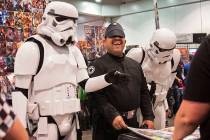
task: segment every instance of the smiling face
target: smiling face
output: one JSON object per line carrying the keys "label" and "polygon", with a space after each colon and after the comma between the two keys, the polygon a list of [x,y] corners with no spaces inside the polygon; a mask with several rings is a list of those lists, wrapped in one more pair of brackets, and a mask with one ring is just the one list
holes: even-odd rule
{"label": "smiling face", "polygon": [[104,45],[106,48],[108,53],[109,53],[115,56],[119,56],[119,57],[123,56],[123,52],[125,45],[126,41],[125,38],[119,37],[110,37],[112,38],[107,37],[107,39],[106,37],[104,41]]}

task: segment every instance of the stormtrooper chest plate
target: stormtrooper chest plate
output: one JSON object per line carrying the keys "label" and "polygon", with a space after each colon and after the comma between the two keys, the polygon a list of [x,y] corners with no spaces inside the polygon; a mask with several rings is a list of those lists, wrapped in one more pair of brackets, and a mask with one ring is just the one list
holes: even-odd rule
{"label": "stormtrooper chest plate", "polygon": [[67,48],[69,47],[64,48],[60,48],[56,46],[53,46],[45,42],[43,45],[44,47],[44,58],[42,67],[39,72],[35,77],[34,75],[34,90],[43,90],[51,88],[56,86],[61,85],[65,83],[70,83],[74,85],[77,85],[76,74],[78,69],[77,67],[77,63],[70,49]]}
{"label": "stormtrooper chest plate", "polygon": [[162,85],[167,85],[168,81],[169,83],[171,72],[171,64],[172,63],[168,62],[164,64],[154,64],[151,62],[152,61],[148,59],[146,60],[142,63],[142,68],[145,76],[148,83],[152,81],[155,81],[153,82],[158,83]]}

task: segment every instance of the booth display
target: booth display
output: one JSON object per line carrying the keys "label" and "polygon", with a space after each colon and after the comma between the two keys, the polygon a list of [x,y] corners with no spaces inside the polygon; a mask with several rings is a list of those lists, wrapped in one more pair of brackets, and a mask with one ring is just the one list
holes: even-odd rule
{"label": "booth display", "polygon": [[85,39],[83,40],[78,41],[77,45],[80,49],[84,56],[86,60],[91,61],[97,58],[98,57],[102,56],[106,52],[104,47],[103,44],[104,35],[105,31],[105,27],[101,26],[94,26],[84,25],[84,27]]}
{"label": "booth display", "polygon": [[30,36],[36,33],[36,28],[41,21],[43,12],[45,6],[48,1],[44,0],[4,0],[0,1],[0,85],[2,90],[1,93],[6,93],[8,94],[7,98],[10,99],[10,94],[13,89],[14,89],[14,85],[13,73],[12,75],[14,68],[14,58],[16,54],[17,50],[21,45],[23,41],[24,41]]}

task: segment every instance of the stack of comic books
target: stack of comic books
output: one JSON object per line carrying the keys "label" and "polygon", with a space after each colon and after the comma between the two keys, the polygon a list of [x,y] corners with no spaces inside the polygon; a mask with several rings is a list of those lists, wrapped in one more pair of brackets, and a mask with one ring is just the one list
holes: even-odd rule
{"label": "stack of comic books", "polygon": [[[172,138],[174,127],[170,127],[163,129],[159,130],[149,129],[141,129],[129,127],[127,128],[136,134],[151,140],[171,140]],[[196,129],[193,134],[190,135],[183,139],[186,140],[198,140],[200,138],[200,134],[198,129]]]}

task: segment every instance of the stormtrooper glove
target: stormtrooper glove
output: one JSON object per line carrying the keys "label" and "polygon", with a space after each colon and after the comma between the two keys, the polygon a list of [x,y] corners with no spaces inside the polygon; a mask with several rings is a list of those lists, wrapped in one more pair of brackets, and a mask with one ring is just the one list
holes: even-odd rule
{"label": "stormtrooper glove", "polygon": [[116,70],[113,70],[109,72],[105,75],[105,78],[106,82],[116,84],[124,83],[128,83],[129,79],[129,74],[123,73],[120,72]]}

